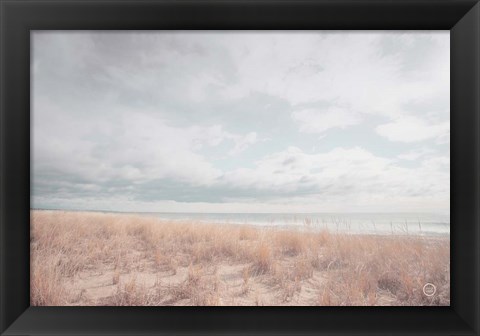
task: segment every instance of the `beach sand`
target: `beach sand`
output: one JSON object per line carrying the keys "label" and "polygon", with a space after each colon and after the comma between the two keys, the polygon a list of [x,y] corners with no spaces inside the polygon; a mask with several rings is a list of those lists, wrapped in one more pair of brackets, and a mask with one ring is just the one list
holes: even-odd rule
{"label": "beach sand", "polygon": [[[450,236],[376,235],[345,234],[320,231],[257,227],[248,225],[228,225],[170,221],[141,216],[108,213],[31,210],[31,305],[37,306],[198,305],[306,305],[335,306],[450,305]],[[434,284],[436,291],[432,296],[425,295],[423,289],[426,283]]]}

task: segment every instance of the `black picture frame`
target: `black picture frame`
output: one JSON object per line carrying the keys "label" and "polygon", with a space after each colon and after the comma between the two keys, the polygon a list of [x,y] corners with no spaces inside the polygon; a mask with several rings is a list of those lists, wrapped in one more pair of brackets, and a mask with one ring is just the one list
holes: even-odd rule
{"label": "black picture frame", "polygon": [[[0,0],[1,45],[0,184],[0,263],[0,334],[5,335],[117,335],[170,334],[174,335],[239,334],[270,334],[287,335],[334,334],[479,335],[479,282],[479,231],[480,47],[480,4],[474,0],[299,0],[221,1],[83,0]],[[192,29],[278,29],[287,30],[306,29],[419,30],[442,29],[451,31],[451,307],[254,307],[29,307],[30,143],[30,30],[71,30]]]}

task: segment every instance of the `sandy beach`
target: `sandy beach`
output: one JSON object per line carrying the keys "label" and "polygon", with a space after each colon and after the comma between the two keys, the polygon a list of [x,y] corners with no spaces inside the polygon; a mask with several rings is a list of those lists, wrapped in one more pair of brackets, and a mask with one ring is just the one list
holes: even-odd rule
{"label": "sandy beach", "polygon": [[[170,221],[142,216],[102,213],[31,210],[31,305],[38,306],[201,305],[292,305],[347,306],[450,305],[450,241],[448,235],[428,236],[400,235],[370,235],[335,233],[327,231],[296,230],[277,228],[263,228],[247,225],[227,225],[190,222]],[[426,283],[435,284],[436,292],[431,296],[424,295],[423,288]]]}

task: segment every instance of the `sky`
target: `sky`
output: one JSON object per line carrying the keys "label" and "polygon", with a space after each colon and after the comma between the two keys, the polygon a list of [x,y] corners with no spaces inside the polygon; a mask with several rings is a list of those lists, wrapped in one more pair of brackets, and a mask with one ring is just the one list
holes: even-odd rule
{"label": "sky", "polygon": [[186,212],[424,212],[448,214],[450,210],[450,37],[448,31],[351,32],[346,31],[246,32],[155,31],[147,32],[95,32],[37,31],[32,34],[31,81],[32,159],[31,208],[121,211]]}

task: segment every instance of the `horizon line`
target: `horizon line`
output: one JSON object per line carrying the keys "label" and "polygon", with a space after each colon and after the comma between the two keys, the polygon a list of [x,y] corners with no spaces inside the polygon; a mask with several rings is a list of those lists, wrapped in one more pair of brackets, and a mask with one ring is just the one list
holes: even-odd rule
{"label": "horizon line", "polygon": [[49,208],[31,207],[30,210],[51,211],[63,211],[86,212],[94,212],[117,213],[130,214],[128,213],[149,214],[155,213],[172,214],[426,214],[451,216],[450,212],[446,213],[442,212],[434,212],[406,211],[369,211],[361,212],[363,211],[345,212],[326,211],[320,212],[209,212],[187,211],[182,212],[174,211],[132,211],[110,210],[86,209],[71,209],[53,208]]}

